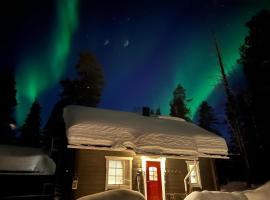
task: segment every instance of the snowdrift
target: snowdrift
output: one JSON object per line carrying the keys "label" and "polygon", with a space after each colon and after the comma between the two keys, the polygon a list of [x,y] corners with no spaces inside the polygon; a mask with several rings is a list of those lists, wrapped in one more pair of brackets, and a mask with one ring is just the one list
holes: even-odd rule
{"label": "snowdrift", "polygon": [[243,192],[244,194],[247,198],[247,199],[252,200],[269,200],[270,198],[270,181],[260,187],[254,190],[247,190]]}
{"label": "snowdrift", "polygon": [[221,157],[223,156],[227,156],[228,151],[226,143],[224,139],[193,124],[182,120],[177,120],[169,118],[147,117],[134,113],[109,110],[88,107],[78,106],[69,106],[64,109],[64,118],[66,125],[66,132],[69,144],[72,145],[81,145],[109,147],[111,150],[131,149],[138,153],[149,153],[162,155],[185,155],[202,156],[217,155]]}
{"label": "snowdrift", "polygon": [[225,192],[209,191],[205,191],[199,192],[195,191],[197,192],[193,192],[187,196],[184,200],[247,200],[246,196],[242,194],[237,192],[233,193]]}
{"label": "snowdrift", "polygon": [[55,164],[53,160],[49,158],[49,156],[44,153],[41,149],[35,148],[17,146],[5,145],[0,145],[0,173],[28,173],[47,175],[53,175],[55,171]]}
{"label": "snowdrift", "polygon": [[111,190],[103,192],[90,195],[82,197],[76,200],[145,200],[144,196],[140,193],[136,191],[121,189],[114,189],[116,190]]}
{"label": "snowdrift", "polygon": [[270,198],[270,181],[258,188],[253,190],[247,190],[239,192],[225,192],[211,191],[193,192],[186,197],[185,200],[269,200]]}

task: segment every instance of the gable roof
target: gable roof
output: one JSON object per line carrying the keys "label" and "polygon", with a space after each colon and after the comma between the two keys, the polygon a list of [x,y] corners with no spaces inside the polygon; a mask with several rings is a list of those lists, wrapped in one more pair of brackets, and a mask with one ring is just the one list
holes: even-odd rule
{"label": "gable roof", "polygon": [[204,156],[209,157],[212,155],[223,156],[227,156],[228,150],[225,140],[221,137],[215,134],[201,128],[192,123],[181,120],[173,120],[169,118],[147,117],[134,113],[79,106],[67,106],[64,110],[64,118],[66,125],[66,132],[69,144],[72,145],[107,147],[112,150],[131,149],[137,153],[143,153],[163,155],[183,155],[203,157]]}
{"label": "gable roof", "polygon": [[0,145],[0,173],[24,174],[54,175],[56,166],[54,162],[42,149],[38,148],[24,147],[20,146],[6,145]]}

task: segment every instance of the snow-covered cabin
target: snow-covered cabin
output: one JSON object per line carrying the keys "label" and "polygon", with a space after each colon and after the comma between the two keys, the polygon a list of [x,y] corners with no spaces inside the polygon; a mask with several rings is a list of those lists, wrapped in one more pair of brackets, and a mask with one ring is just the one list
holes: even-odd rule
{"label": "snow-covered cabin", "polygon": [[178,118],[166,117],[154,117],[144,116],[134,113],[125,112],[78,106],[69,106],[64,109],[64,118],[66,125],[66,133],[68,141],[68,147],[74,150],[74,176],[72,185],[74,198],[116,188],[125,188],[139,191],[143,194],[147,200],[163,200],[173,198],[180,199],[187,193],[194,190],[217,190],[218,186],[214,160],[218,158],[227,158],[228,150],[225,140],[221,137],[213,133],[207,131],[191,123]]}
{"label": "snow-covered cabin", "polygon": [[38,148],[24,147],[20,146],[8,145],[0,145],[0,199],[51,199],[54,193],[55,171],[56,166],[54,162],[42,149]]}

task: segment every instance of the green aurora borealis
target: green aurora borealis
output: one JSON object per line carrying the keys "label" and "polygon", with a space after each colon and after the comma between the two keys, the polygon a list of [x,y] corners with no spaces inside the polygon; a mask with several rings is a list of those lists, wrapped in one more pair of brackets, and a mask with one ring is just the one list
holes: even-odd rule
{"label": "green aurora borealis", "polygon": [[[269,8],[269,2],[265,0],[256,3],[242,4],[233,3],[220,7],[214,11],[204,10],[198,5],[199,9],[191,7],[186,10],[182,6],[180,1],[172,1],[178,5],[159,3],[154,4],[150,2],[141,4],[131,0],[131,5],[125,4],[119,6],[109,1],[101,0],[84,1],[74,0],[57,0],[54,20],[44,40],[36,44],[27,51],[21,53],[18,69],[16,70],[17,98],[19,105],[16,110],[17,123],[22,124],[34,99],[42,95],[56,86],[59,88],[59,81],[72,71],[77,60],[79,52],[88,49],[94,53],[103,66],[106,80],[105,89],[100,107],[130,111],[136,106],[150,106],[154,108],[160,106],[162,114],[169,115],[169,103],[172,97],[172,93],[177,84],[182,84],[186,90],[188,98],[192,99],[189,105],[193,118],[201,102],[209,99],[220,79],[218,62],[213,42],[213,37],[210,30],[214,30],[220,45],[224,63],[228,74],[235,72],[239,55],[239,47],[243,44],[247,31],[244,24],[262,8]],[[130,40],[128,46],[122,45],[126,40]],[[108,39],[109,43],[104,46],[104,41]],[[211,97],[211,102],[215,101],[215,97]]]}
{"label": "green aurora borealis", "polygon": [[53,86],[58,83],[66,69],[66,60],[70,50],[72,36],[78,25],[78,0],[58,0],[56,12],[56,21],[53,30],[50,35],[48,41],[44,41],[41,46],[35,48],[42,51],[38,52],[32,51],[30,53],[23,57],[20,63],[19,69],[16,74],[17,96],[18,104],[16,114],[17,122],[21,125],[33,101],[46,90],[50,89]]}

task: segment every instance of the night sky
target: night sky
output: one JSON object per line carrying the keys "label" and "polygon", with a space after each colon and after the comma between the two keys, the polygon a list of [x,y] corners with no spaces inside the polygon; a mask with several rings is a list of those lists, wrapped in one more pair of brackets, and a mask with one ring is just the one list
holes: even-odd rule
{"label": "night sky", "polygon": [[63,78],[75,76],[75,67],[80,52],[88,50],[95,54],[104,69],[106,83],[100,107],[129,111],[133,111],[135,107],[149,106],[153,108],[160,106],[162,114],[169,115],[169,103],[172,97],[172,92],[178,83],[182,84],[186,90],[188,98],[193,99],[189,104],[192,117],[195,117],[199,105],[204,99],[216,108],[217,114],[222,114],[224,102],[223,89],[219,86],[220,80],[218,62],[214,48],[212,30],[215,34],[220,45],[227,73],[233,77],[242,77],[237,60],[239,56],[239,48],[243,43],[247,30],[244,24],[261,9],[269,8],[270,4],[268,0],[181,0],[158,1],[148,0],[113,0],[86,0],[24,1],[17,0],[2,6],[1,22],[3,30],[1,34],[1,67],[13,67],[16,73],[17,93],[17,98],[19,105],[16,110],[16,120],[21,125],[32,103],[36,97],[41,102],[43,114],[43,123],[45,123],[56,101],[61,90],[59,82]]}

